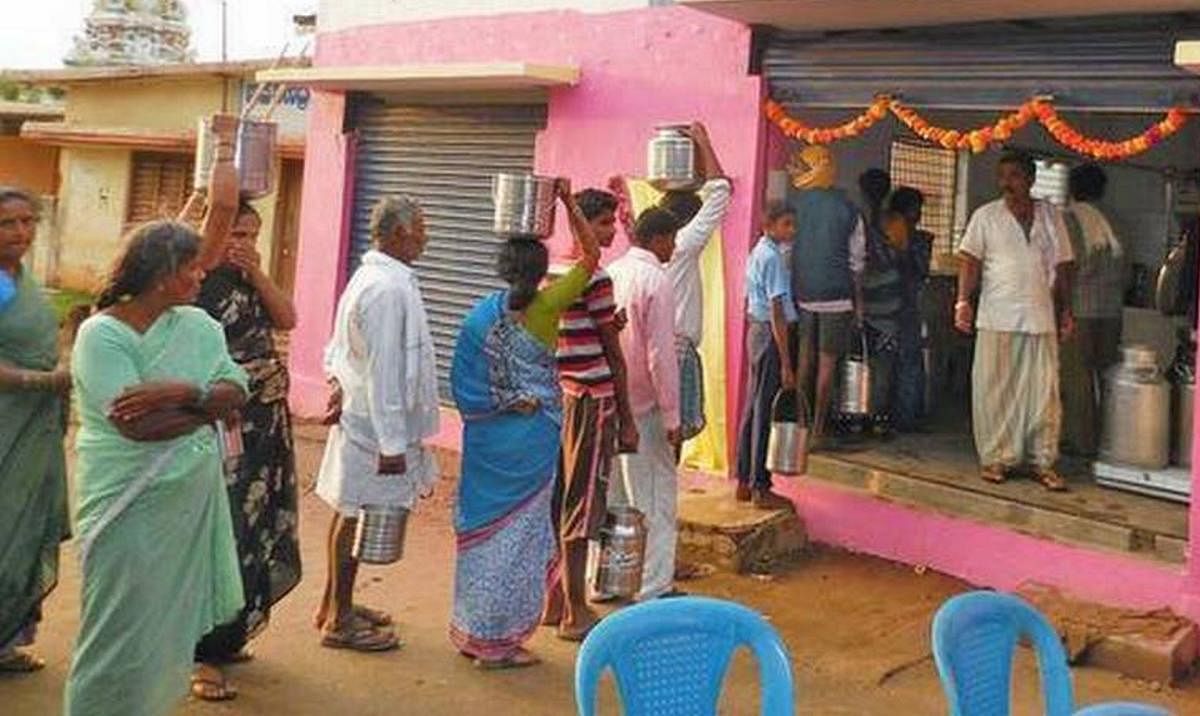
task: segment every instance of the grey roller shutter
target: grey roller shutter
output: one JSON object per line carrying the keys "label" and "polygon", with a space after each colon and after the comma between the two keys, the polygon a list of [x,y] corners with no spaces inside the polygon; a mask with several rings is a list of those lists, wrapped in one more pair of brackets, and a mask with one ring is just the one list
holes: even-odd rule
{"label": "grey roller shutter", "polygon": [[761,64],[773,97],[790,106],[865,107],[877,93],[899,94],[913,106],[990,109],[1013,106],[1036,94],[1053,94],[1061,107],[1153,109],[1198,104],[1197,78],[1172,64],[1175,40],[1200,37],[1200,17],[1174,14],[1170,16],[1133,16],[1020,23],[987,23],[945,27],[818,34],[780,33],[768,38]]}
{"label": "grey roller shutter", "polygon": [[481,297],[503,286],[495,274],[495,257],[499,239],[491,232],[492,206],[490,193],[491,175],[498,172],[525,172],[532,171],[536,133],[545,126],[545,105],[404,106],[363,98],[354,106],[353,126],[358,130],[354,201],[348,273],[352,273],[370,244],[369,219],[371,208],[380,197],[401,192],[417,198],[423,207],[428,237],[428,246],[416,265],[437,351],[439,389],[443,400],[449,400],[448,377],[456,338],[463,316]]}

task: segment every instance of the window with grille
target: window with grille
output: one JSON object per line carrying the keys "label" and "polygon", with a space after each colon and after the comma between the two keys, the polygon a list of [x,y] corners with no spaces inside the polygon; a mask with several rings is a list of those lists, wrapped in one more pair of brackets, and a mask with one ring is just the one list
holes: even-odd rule
{"label": "window with grille", "polygon": [[175,217],[185,204],[192,190],[193,160],[190,155],[147,152],[134,152],[133,159],[126,227],[131,228],[147,221]]}
{"label": "window with grille", "polygon": [[933,254],[953,254],[955,250],[954,231],[957,151],[897,139],[891,143],[890,173],[893,187],[908,186],[920,190],[925,197],[920,228],[931,233],[934,237]]}

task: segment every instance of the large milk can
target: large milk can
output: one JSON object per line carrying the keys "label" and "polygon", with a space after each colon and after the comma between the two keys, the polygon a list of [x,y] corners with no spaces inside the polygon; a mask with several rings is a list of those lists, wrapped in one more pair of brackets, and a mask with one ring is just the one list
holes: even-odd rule
{"label": "large milk can", "polygon": [[[234,152],[234,164],[238,177],[240,197],[244,199],[259,199],[273,192],[277,129],[275,122],[241,119],[238,124]],[[193,185],[198,189],[207,189],[216,144],[209,118],[201,118],[198,127]]]}
{"label": "large milk can", "polygon": [[352,555],[359,561],[371,564],[391,564],[402,558],[409,510],[403,507],[371,504],[366,504],[359,511]]}
{"label": "large milk can", "polygon": [[598,594],[627,599],[635,598],[641,589],[647,534],[644,514],[631,506],[610,507],[605,525],[602,529],[592,590]]}
{"label": "large milk can", "polygon": [[869,353],[866,337],[864,333],[861,337],[861,350],[859,356],[847,355],[843,360],[841,366],[841,391],[839,403],[839,412],[846,415],[868,415],[870,411],[871,377],[869,363]]}
{"label": "large milk can", "polygon": [[501,237],[546,239],[553,234],[556,207],[555,178],[528,174],[500,173],[492,177],[492,194],[494,206],[493,231]]}
{"label": "large milk can", "polygon": [[1170,441],[1170,387],[1159,369],[1156,352],[1146,345],[1122,346],[1122,361],[1110,369],[1106,378],[1107,387],[1100,455],[1101,461],[1149,469],[1162,469],[1169,463]]}
{"label": "large milk can", "polygon": [[693,190],[699,188],[701,183],[696,172],[695,159],[696,145],[684,132],[688,125],[675,124],[658,126],[647,148],[647,179],[656,188],[663,191],[676,190]]}
{"label": "large milk can", "polygon": [[802,475],[806,473],[808,452],[808,428],[802,401],[797,390],[781,390],[776,396],[773,403],[766,466],[768,471],[775,474],[790,475]]}
{"label": "large milk can", "polygon": [[1175,437],[1174,460],[1175,464],[1185,467],[1190,467],[1192,459],[1194,398],[1195,386],[1194,373],[1191,369],[1177,374],[1174,390],[1174,400],[1175,414],[1174,423]]}

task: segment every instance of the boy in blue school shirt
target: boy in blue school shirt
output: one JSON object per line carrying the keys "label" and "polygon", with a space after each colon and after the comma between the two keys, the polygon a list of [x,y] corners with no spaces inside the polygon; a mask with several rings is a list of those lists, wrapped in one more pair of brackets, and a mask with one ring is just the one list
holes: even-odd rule
{"label": "boy in blue school shirt", "polygon": [[771,476],[765,467],[773,401],[780,388],[795,389],[797,382],[793,358],[794,330],[798,315],[792,297],[789,263],[783,251],[793,240],[796,225],[794,211],[782,202],[769,202],[765,210],[763,222],[764,234],[758,241],[748,260],[746,272],[748,323],[746,353],[750,362],[739,434],[737,468],[738,481],[737,500],[751,502],[760,509],[776,509],[790,507],[789,502],[771,492]]}

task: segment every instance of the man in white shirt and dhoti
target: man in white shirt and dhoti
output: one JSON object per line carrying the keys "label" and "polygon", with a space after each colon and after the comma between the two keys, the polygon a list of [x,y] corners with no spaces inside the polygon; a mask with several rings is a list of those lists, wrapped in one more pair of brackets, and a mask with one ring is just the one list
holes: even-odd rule
{"label": "man in white shirt and dhoti", "polygon": [[331,429],[315,492],[336,511],[329,533],[326,590],[316,618],[324,646],[362,651],[381,651],[399,647],[389,614],[351,602],[358,563],[351,553],[360,509],[368,504],[411,509],[419,497],[429,494],[437,477],[436,464],[422,443],[436,434],[439,423],[434,347],[413,263],[423,251],[426,241],[422,210],[413,198],[397,196],[382,199],[372,210],[370,228],[375,249],[367,252],[339,301],[332,339],[326,350],[325,367],[334,389],[332,410],[337,422]]}
{"label": "man in white shirt and dhoti", "polygon": [[[1008,152],[1001,158],[997,172],[1002,198],[980,207],[972,216],[959,249],[960,268],[954,326],[963,332],[977,331],[973,372],[973,429],[983,480],[1002,482],[1019,467],[1030,467],[1034,478],[1049,490],[1064,490],[1067,485],[1056,472],[1062,416],[1059,388],[1058,340],[1069,337],[1074,328],[1069,275],[1072,259],[1070,239],[1060,211],[1051,204],[1033,199],[1030,194],[1036,171],[1032,158],[1021,152]],[[980,292],[978,313],[972,301],[978,288]]]}

